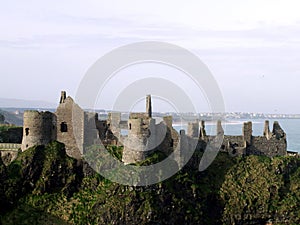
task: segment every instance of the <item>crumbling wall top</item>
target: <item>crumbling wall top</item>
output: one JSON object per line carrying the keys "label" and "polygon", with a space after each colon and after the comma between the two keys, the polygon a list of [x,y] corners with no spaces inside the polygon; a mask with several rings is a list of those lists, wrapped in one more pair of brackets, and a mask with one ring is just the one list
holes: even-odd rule
{"label": "crumbling wall top", "polygon": [[286,138],[286,135],[284,131],[279,124],[278,120],[277,122],[276,120],[273,125],[273,129],[272,133],[274,134],[277,139]]}
{"label": "crumbling wall top", "polygon": [[66,91],[61,91],[61,94],[60,103],[64,103],[66,99]]}

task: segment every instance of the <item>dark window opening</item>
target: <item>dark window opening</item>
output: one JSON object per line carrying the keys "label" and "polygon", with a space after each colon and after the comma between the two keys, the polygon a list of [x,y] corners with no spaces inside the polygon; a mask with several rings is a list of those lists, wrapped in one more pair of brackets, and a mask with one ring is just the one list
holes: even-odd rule
{"label": "dark window opening", "polygon": [[129,125],[129,130],[131,130],[131,122]]}
{"label": "dark window opening", "polygon": [[67,132],[68,131],[67,124],[64,122],[63,121],[60,125],[60,131],[63,132]]}
{"label": "dark window opening", "polygon": [[29,128],[26,128],[25,131],[25,135],[28,136],[29,134]]}
{"label": "dark window opening", "polygon": [[28,144],[26,144],[26,149],[28,146]]}

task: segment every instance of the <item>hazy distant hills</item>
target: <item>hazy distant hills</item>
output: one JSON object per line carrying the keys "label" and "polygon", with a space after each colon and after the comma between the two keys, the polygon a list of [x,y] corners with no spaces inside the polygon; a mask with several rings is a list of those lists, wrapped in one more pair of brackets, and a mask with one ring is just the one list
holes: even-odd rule
{"label": "hazy distant hills", "polygon": [[13,112],[4,111],[0,109],[0,115],[3,116],[4,116],[5,120],[4,118],[4,123],[13,124],[18,126],[22,126],[23,124],[23,115],[22,113],[18,114],[12,113]]}
{"label": "hazy distant hills", "polygon": [[46,109],[55,109],[57,106],[57,104],[49,102],[44,101],[24,100],[20,99],[16,99],[0,98],[0,114],[2,114],[5,118],[5,123],[13,124],[21,126],[23,125],[23,111],[27,109],[35,109],[39,110]]}
{"label": "hazy distant hills", "polygon": [[53,103],[44,101],[26,100],[20,99],[14,99],[0,98],[0,108],[37,108],[55,108],[57,107],[57,103]]}

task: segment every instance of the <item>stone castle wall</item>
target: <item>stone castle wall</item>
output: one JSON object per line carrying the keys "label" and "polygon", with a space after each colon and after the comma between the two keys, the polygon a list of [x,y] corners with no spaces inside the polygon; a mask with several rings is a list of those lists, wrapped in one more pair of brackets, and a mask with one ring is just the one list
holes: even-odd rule
{"label": "stone castle wall", "polygon": [[[248,122],[244,123],[241,136],[232,136],[224,135],[222,144],[220,150],[227,152],[233,156],[238,155],[264,155],[269,157],[278,156],[282,156],[287,154],[287,145],[286,134],[280,126],[278,122],[274,122],[273,129],[272,133],[269,130],[269,121],[265,121],[264,136],[252,136],[252,123]],[[201,124],[199,140],[202,140],[202,145],[199,145],[202,151],[204,150],[209,139],[214,139],[214,136],[205,136],[205,125],[204,121],[201,121]],[[222,133],[223,129],[220,122],[217,122],[217,132]]]}
{"label": "stone castle wall", "polygon": [[46,144],[54,140],[64,143],[66,148],[66,153],[70,156],[78,159],[82,157],[83,152],[85,145],[90,145],[99,143],[99,132],[98,128],[101,127],[97,114],[84,112],[74,101],[71,97],[66,97],[66,93],[62,91],[59,105],[55,113],[47,112],[29,111],[25,111],[24,116],[23,138],[22,143],[22,150],[24,150],[35,145],[41,145]]}
{"label": "stone castle wall", "polygon": [[98,128],[100,124],[95,121],[99,121],[98,118],[98,114],[96,113],[84,112],[84,123],[83,136],[84,140],[83,141],[83,152],[81,152],[81,154],[85,154],[85,148],[91,146],[91,145],[95,145],[100,143]]}
{"label": "stone castle wall", "polygon": [[271,157],[278,156],[286,155],[287,154],[286,149],[287,149],[287,145],[286,141],[280,139],[272,138],[268,140],[267,138],[262,136],[263,137],[253,137],[252,140],[252,145],[248,147],[247,152],[248,155],[263,155]]}
{"label": "stone castle wall", "polygon": [[24,122],[22,146],[22,151],[37,144],[46,144],[53,140],[56,140],[64,143],[66,147],[66,151],[69,156],[76,158],[81,158],[85,148],[91,145],[102,143],[106,146],[111,145],[124,145],[122,160],[126,164],[139,162],[147,158],[148,155],[155,151],[160,151],[169,156],[173,151],[179,166],[182,161],[185,152],[189,151],[194,148],[199,151],[204,151],[209,142],[215,144],[214,140],[221,137],[223,140],[220,151],[228,152],[231,156],[246,155],[263,155],[271,157],[279,155],[286,155],[287,151],[286,134],[277,122],[274,123],[272,132],[270,132],[268,120],[266,121],[263,136],[255,137],[252,134],[252,122],[244,123],[241,136],[232,136],[224,135],[224,130],[220,121],[217,122],[217,132],[216,136],[210,136],[206,134],[204,121],[198,121],[188,124],[187,133],[181,130],[180,135],[172,126],[172,116],[166,116],[158,125],[152,117],[151,96],[146,97],[146,113],[131,113],[127,122],[128,136],[121,135],[121,131],[124,127],[124,121],[121,121],[121,113],[117,112],[110,113],[107,120],[99,121],[97,113],[92,113],[84,112],[74,101],[71,97],[66,97],[66,93],[62,92],[59,106],[54,114],[49,112],[26,111],[24,114]]}
{"label": "stone castle wall", "polygon": [[84,135],[84,112],[78,105],[74,103],[74,100],[70,97],[64,98],[62,94],[62,97],[60,103],[55,113],[57,120],[57,141],[64,143],[66,147],[66,151],[68,155],[77,158],[81,158],[81,154],[83,153]]}

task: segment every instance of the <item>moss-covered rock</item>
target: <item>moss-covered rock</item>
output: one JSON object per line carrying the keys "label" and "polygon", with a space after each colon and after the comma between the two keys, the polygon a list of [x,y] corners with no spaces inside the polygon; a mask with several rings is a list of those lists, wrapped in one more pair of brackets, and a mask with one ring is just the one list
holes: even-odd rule
{"label": "moss-covered rock", "polygon": [[76,191],[80,182],[81,176],[80,167],[77,166],[77,161],[74,159],[67,156],[63,144],[57,142],[53,142],[45,146],[37,146],[29,149],[19,154],[16,160],[11,163],[7,168],[7,178],[1,185],[5,191],[5,195],[10,202],[10,206],[14,206],[18,202],[20,198],[28,194],[41,195],[45,193],[52,193],[58,191],[62,191],[67,195],[69,195]]}

